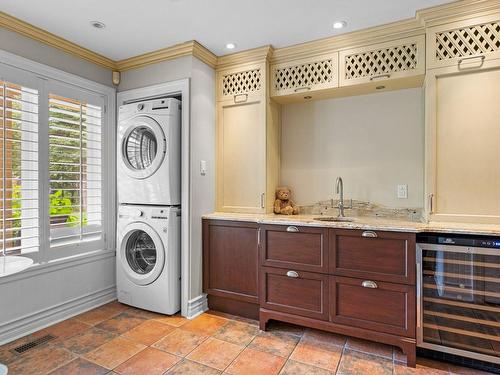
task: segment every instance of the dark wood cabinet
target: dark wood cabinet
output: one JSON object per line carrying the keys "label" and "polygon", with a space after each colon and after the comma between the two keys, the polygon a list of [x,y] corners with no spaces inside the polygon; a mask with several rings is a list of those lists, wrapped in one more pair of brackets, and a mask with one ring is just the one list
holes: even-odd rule
{"label": "dark wood cabinet", "polygon": [[318,228],[298,226],[262,225],[261,265],[266,266],[284,268],[289,268],[295,270],[324,273],[328,273],[328,230],[323,228]]}
{"label": "dark wood cabinet", "polygon": [[[218,220],[203,220],[203,288],[205,293],[212,297],[219,308],[238,302],[247,309],[252,309],[248,304],[254,304],[254,310],[258,311],[259,296],[258,269],[259,228],[256,224],[245,222],[233,222]],[[255,317],[256,313],[248,315]],[[229,310],[226,312],[235,313]]]}
{"label": "dark wood cabinet", "polygon": [[407,354],[408,364],[414,367],[416,358],[415,241],[415,234],[383,231],[369,231],[302,226],[260,225],[256,223],[215,220],[204,220],[203,226],[204,278],[204,290],[208,295],[210,308],[248,317],[260,319],[260,328],[265,330],[268,320],[278,320],[398,346]]}
{"label": "dark wood cabinet", "polygon": [[415,315],[413,311],[415,307],[415,288],[411,286],[370,280],[331,276],[330,281],[330,303],[331,321],[337,323],[363,328],[373,331],[383,332],[396,335],[415,338]]}
{"label": "dark wood cabinet", "polygon": [[329,316],[328,309],[328,275],[285,269],[266,267],[262,267],[260,276],[261,280],[261,306],[265,308],[317,319],[328,320]]}
{"label": "dark wood cabinet", "polygon": [[332,274],[349,277],[375,279],[375,280],[415,285],[415,268],[416,264],[415,253],[415,234],[406,233],[375,231],[349,230],[330,230],[330,270]]}

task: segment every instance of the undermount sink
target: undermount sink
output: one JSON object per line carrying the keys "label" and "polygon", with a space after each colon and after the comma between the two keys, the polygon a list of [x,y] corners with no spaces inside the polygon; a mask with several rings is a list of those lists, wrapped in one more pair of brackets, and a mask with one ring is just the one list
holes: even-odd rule
{"label": "undermount sink", "polygon": [[0,256],[0,277],[2,277],[20,272],[28,268],[33,264],[33,260],[29,258],[20,256]]}
{"label": "undermount sink", "polygon": [[325,216],[323,217],[317,217],[313,219],[313,220],[329,222],[351,222],[355,220],[353,218],[343,217],[331,217]]}

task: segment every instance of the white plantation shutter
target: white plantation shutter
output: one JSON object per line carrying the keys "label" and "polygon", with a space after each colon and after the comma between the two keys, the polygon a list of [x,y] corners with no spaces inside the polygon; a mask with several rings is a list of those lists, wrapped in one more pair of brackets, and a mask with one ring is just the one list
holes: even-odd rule
{"label": "white plantation shutter", "polygon": [[65,245],[73,245],[103,240],[103,212],[102,139],[103,135],[102,126],[102,107],[80,100],[76,100],[49,93],[49,176],[50,246],[55,247]]}
{"label": "white plantation shutter", "polygon": [[39,219],[38,126],[38,90],[30,88],[17,84],[0,80],[0,223],[0,253],[13,254],[27,254],[39,251]]}

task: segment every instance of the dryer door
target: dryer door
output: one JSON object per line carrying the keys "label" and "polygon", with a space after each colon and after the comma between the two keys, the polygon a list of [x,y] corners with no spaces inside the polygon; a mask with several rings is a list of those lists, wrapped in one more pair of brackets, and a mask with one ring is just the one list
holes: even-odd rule
{"label": "dryer door", "polygon": [[123,132],[121,143],[121,162],[124,164],[126,173],[131,177],[139,179],[143,179],[149,177],[155,173],[161,165],[165,157],[166,151],[166,139],[163,131],[161,127],[153,118],[146,116],[137,116],[128,121]]}
{"label": "dryer door", "polygon": [[124,272],[131,281],[139,285],[148,285],[155,281],[159,276],[164,268],[165,256],[165,248],[158,234],[147,224],[139,222],[135,222],[128,225],[122,233],[119,252],[120,264]]}

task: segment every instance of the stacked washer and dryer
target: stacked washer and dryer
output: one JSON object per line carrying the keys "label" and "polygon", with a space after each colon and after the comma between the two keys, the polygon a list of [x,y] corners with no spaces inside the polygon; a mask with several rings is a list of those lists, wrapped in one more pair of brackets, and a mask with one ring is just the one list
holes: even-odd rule
{"label": "stacked washer and dryer", "polygon": [[181,165],[181,102],[174,98],[163,98],[123,105],[119,108],[118,121],[117,191],[118,195],[117,250],[117,282],[118,300],[123,303],[140,308],[164,314],[174,314],[180,310],[180,293]]}

